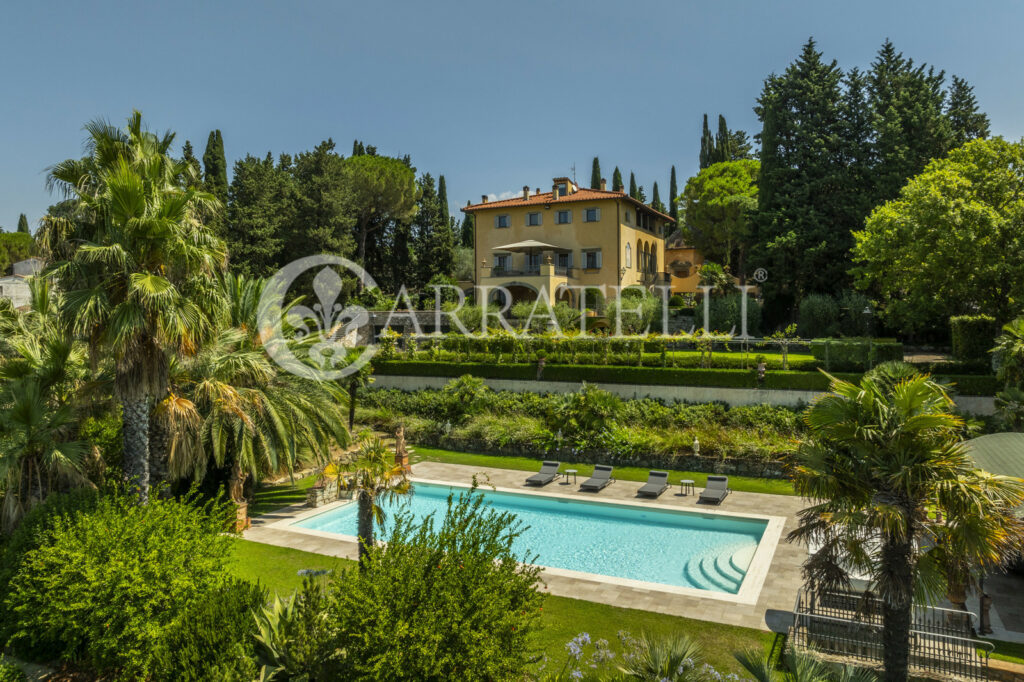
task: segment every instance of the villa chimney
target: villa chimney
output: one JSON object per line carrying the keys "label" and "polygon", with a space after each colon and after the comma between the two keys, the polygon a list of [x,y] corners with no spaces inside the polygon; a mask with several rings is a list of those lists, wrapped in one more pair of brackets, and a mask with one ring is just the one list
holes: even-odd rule
{"label": "villa chimney", "polygon": [[488,196],[486,195],[482,195],[482,202],[480,203],[488,203]]}
{"label": "villa chimney", "polygon": [[559,186],[556,182],[553,186],[552,195],[553,200],[556,201],[559,199]]}
{"label": "villa chimney", "polygon": [[528,186],[523,186],[523,199],[525,200],[529,198],[529,186],[527,185]]}
{"label": "villa chimney", "polygon": [[606,179],[601,177],[600,182],[600,190],[602,191],[606,191]]}
{"label": "villa chimney", "polygon": [[537,188],[535,188],[535,193],[536,195],[540,195],[541,191],[539,187]]}

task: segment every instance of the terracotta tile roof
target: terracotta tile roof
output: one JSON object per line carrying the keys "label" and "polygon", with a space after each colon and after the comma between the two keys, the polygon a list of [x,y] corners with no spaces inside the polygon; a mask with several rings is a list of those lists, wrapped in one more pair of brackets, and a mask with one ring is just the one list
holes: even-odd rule
{"label": "terracotta tile roof", "polygon": [[530,194],[528,198],[524,199],[521,194],[509,199],[484,202],[463,207],[459,210],[469,213],[489,209],[547,205],[613,199],[621,199],[647,210],[669,221],[675,222],[670,216],[660,212],[620,191],[600,190],[580,187],[576,192],[560,197],[553,201],[553,192]]}

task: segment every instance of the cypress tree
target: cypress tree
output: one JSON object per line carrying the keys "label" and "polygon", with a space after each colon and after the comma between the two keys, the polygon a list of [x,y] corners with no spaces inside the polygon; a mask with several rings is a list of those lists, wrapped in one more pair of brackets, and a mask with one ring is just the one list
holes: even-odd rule
{"label": "cypress tree", "polygon": [[362,142],[358,140],[353,140],[353,147],[351,156],[355,157],[356,156],[364,155],[366,153],[365,148]]}
{"label": "cypress tree", "polygon": [[973,87],[969,85],[967,81],[954,75],[949,92],[946,112],[952,131],[951,148],[958,147],[974,139],[987,138],[989,134],[989,120],[986,114],[979,110]]}
{"label": "cypress tree", "polygon": [[595,156],[592,163],[592,168],[591,183],[590,185],[591,189],[600,189],[601,174],[599,160],[597,156]]}
{"label": "cypress tree", "polygon": [[636,180],[633,172],[631,172],[630,175],[629,196],[635,199],[638,199],[638,190]]}
{"label": "cypress tree", "polygon": [[461,246],[471,248],[474,246],[475,236],[475,223],[473,214],[469,213],[466,213],[462,221],[460,230],[461,234]]}
{"label": "cypress tree", "polygon": [[714,163],[715,148],[714,139],[709,130],[707,113],[703,115],[703,121],[699,160],[699,168],[704,169]]}
{"label": "cypress tree", "polygon": [[210,133],[203,159],[204,169],[204,187],[206,191],[212,194],[226,206],[227,200],[228,186],[226,162],[221,131],[218,129]]}
{"label": "cypress tree", "polygon": [[199,160],[195,157],[193,148],[190,141],[186,140],[183,146],[183,155],[182,160],[190,167],[189,176],[185,180],[187,187],[198,187],[202,182],[202,169]]}
{"label": "cypress tree", "polygon": [[652,194],[651,207],[655,210],[665,214],[666,209],[660,198],[658,184],[656,181],[653,185]]}
{"label": "cypress tree", "polygon": [[450,214],[446,186],[446,181],[444,175],[440,175],[438,182],[438,199],[443,220],[450,225]]}
{"label": "cypress tree", "polygon": [[17,232],[26,234],[30,234],[30,230],[28,221],[26,216],[24,213],[20,213],[17,225]]}
{"label": "cypress tree", "polygon": [[718,131],[715,137],[714,146],[713,163],[729,161],[733,159],[732,148],[732,139],[724,116],[719,114],[718,121]]}
{"label": "cypress tree", "polygon": [[612,183],[612,190],[620,193],[623,189],[623,182],[621,173],[617,165],[614,169]]}
{"label": "cypress tree", "polygon": [[669,215],[678,223],[678,190],[676,172],[674,164],[671,168],[670,183]]}

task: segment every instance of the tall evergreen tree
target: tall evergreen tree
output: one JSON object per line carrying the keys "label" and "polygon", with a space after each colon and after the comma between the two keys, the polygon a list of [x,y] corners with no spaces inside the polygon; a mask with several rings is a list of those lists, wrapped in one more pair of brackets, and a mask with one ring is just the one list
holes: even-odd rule
{"label": "tall evergreen tree", "polygon": [[946,112],[952,131],[951,148],[958,147],[974,139],[987,138],[989,134],[989,120],[986,114],[980,110],[974,92],[974,88],[965,80],[953,74],[948,96]]}
{"label": "tall evergreen tree", "polygon": [[466,212],[460,226],[461,246],[471,248],[474,246],[475,240],[475,223],[473,214]]}
{"label": "tall evergreen tree", "polygon": [[353,140],[353,147],[351,156],[354,157],[359,156],[365,154],[365,150],[364,146],[362,142],[358,140]]}
{"label": "tall evergreen tree", "polygon": [[676,169],[674,165],[671,167],[670,182],[669,215],[678,223],[678,198],[679,192],[677,182]]}
{"label": "tall evergreen tree", "polygon": [[733,160],[732,145],[732,137],[727,125],[725,117],[719,114],[718,123],[718,131],[715,137],[714,146],[713,163],[723,162]]}
{"label": "tall evergreen tree", "polygon": [[704,113],[703,120],[699,158],[699,168],[702,169],[706,168],[716,161],[713,160],[715,156],[714,139],[709,129],[707,113]]}
{"label": "tall evergreen tree", "polygon": [[662,213],[666,213],[666,208],[660,198],[658,184],[656,181],[653,185],[652,194],[651,206],[653,209]]}
{"label": "tall evergreen tree", "polygon": [[631,172],[630,175],[629,196],[635,199],[638,199],[638,190],[636,181],[635,176],[633,172]]}
{"label": "tall evergreen tree", "polygon": [[182,160],[189,165],[189,174],[191,177],[187,178],[186,183],[189,188],[200,188],[203,178],[201,165],[199,161],[195,156],[193,147],[190,141],[186,140],[183,146],[182,153]]}
{"label": "tall evergreen tree", "polygon": [[295,183],[291,173],[290,158],[285,157],[276,165],[270,152],[262,159],[249,155],[235,163],[232,182],[229,188],[229,200],[225,236],[232,270],[250,276],[267,277],[283,265],[282,253],[286,237],[302,230],[296,223],[296,202],[298,198]]}
{"label": "tall evergreen tree", "polygon": [[453,227],[451,224],[451,219],[446,186],[446,181],[444,175],[440,175],[438,181],[438,199],[443,219],[446,223],[449,223],[449,227]]}
{"label": "tall evergreen tree", "polygon": [[226,204],[228,191],[227,168],[221,131],[218,129],[210,133],[203,159],[204,169],[204,186],[206,191],[214,195],[222,204]]}
{"label": "tall evergreen tree", "polygon": [[944,93],[943,88],[944,74],[924,64],[916,66],[912,60],[897,52],[892,42],[887,39],[878,52],[867,77],[868,102],[872,112],[873,122],[876,187],[872,201],[876,205],[895,198],[908,178],[921,172],[930,160],[944,155],[950,147],[953,131],[943,111]]}
{"label": "tall evergreen tree", "polygon": [[620,171],[618,167],[616,166],[613,171],[612,188],[613,191],[619,192],[623,191],[624,186],[622,176]]}
{"label": "tall evergreen tree", "polygon": [[20,213],[17,225],[17,232],[26,234],[30,234],[30,229],[28,221],[26,216],[24,213]]}
{"label": "tall evergreen tree", "polygon": [[825,62],[811,38],[804,46],[799,57],[781,74],[767,77],[755,110],[763,124],[761,139],[761,164],[754,249],[750,257],[752,267],[766,267],[771,274],[765,288],[776,306],[768,315],[782,316],[805,292],[839,292],[848,281],[849,251],[852,244],[850,226],[844,222],[849,195],[858,189],[848,187],[841,157],[844,128],[841,84],[842,74],[835,62]]}
{"label": "tall evergreen tree", "polygon": [[352,230],[354,222],[348,201],[349,197],[344,180],[343,159],[335,150],[335,143],[330,138],[316,146],[313,150],[300,153],[292,160],[286,156],[287,167],[294,180],[296,193],[294,217],[288,224],[284,240],[282,259],[286,262],[317,253],[325,253],[349,257],[356,250]]}
{"label": "tall evergreen tree", "polygon": [[455,236],[448,221],[442,214],[438,193],[435,190],[433,177],[427,173],[419,178],[420,195],[417,205],[417,211],[413,223],[413,237],[415,241],[415,278],[410,278],[409,284],[423,286],[437,275],[452,276],[455,260]]}
{"label": "tall evergreen tree", "polygon": [[755,159],[753,148],[745,131],[741,130],[730,131],[730,150],[731,154],[730,161]]}
{"label": "tall evergreen tree", "polygon": [[590,185],[591,189],[600,189],[601,175],[599,160],[597,156],[595,156],[592,163],[592,171]]}

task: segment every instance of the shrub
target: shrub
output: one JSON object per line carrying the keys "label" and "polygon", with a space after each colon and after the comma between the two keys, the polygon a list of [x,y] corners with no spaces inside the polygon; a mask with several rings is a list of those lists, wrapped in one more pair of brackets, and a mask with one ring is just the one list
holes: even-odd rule
{"label": "shrub", "polygon": [[[54,528],[62,519],[92,510],[98,502],[98,495],[94,489],[82,488],[65,493],[53,494],[27,512],[0,551],[0,599],[9,593],[9,586],[11,581],[21,568],[25,555],[48,541]],[[0,645],[9,639],[15,622],[9,609],[0,607]]]}
{"label": "shrub", "polygon": [[821,294],[809,294],[799,304],[798,332],[801,337],[830,337],[836,335],[839,330],[839,307],[834,298],[830,296]]}
{"label": "shrub", "polygon": [[839,332],[845,337],[858,337],[867,336],[870,332],[868,320],[863,311],[871,306],[870,300],[862,293],[855,291],[845,291],[839,299]]}
{"label": "shrub", "polygon": [[686,307],[687,303],[687,299],[681,294],[678,293],[671,296],[669,300],[669,306],[675,308]]}
{"label": "shrub", "polygon": [[643,292],[636,293],[631,288],[623,291],[621,297],[608,302],[605,313],[612,330],[616,330],[616,325],[621,324],[622,334],[646,334],[649,330],[660,329],[661,322],[660,317],[662,311],[661,300],[653,296],[647,295]]}
{"label": "shrub", "polygon": [[[229,515],[228,504],[198,507],[188,501],[167,500],[153,495],[147,505],[140,507],[135,496],[117,492],[100,498],[93,509],[57,519],[38,547],[25,554],[3,603],[10,614],[13,632],[8,643],[17,651],[29,651],[75,664],[99,676],[114,676],[122,679],[161,678],[159,671],[166,654],[160,651],[165,641],[186,639],[180,628],[203,612],[203,603],[230,589],[226,563],[230,540],[224,533]],[[206,660],[221,669],[227,669],[226,652],[206,652]],[[213,631],[225,625],[209,625],[206,635],[197,635],[193,642],[216,638]],[[237,670],[245,669],[244,661],[238,661]],[[189,666],[202,665],[193,659]]]}
{"label": "shrub", "polygon": [[255,611],[266,601],[266,592],[261,587],[239,580],[231,580],[220,586],[192,605],[164,633],[155,652],[155,679],[174,680],[182,682],[228,681],[249,682],[257,677],[253,634]]}
{"label": "shrub", "polygon": [[329,617],[328,594],[322,581],[306,578],[301,589],[288,600],[283,601],[277,597],[257,614],[258,634],[258,658],[262,667],[260,680],[321,680],[338,679],[339,652],[331,650],[331,640],[334,635],[334,626]]}
{"label": "shrub", "polygon": [[[726,332],[734,330],[736,334],[742,333],[742,293],[734,292],[724,296],[712,296],[709,303],[709,322],[711,329]],[[761,335],[762,311],[761,306],[753,297],[748,295],[747,300],[747,333],[752,336],[757,336]],[[703,312],[701,308],[698,319],[703,320]]]}
{"label": "shrub", "polygon": [[530,565],[536,557],[515,554],[511,545],[523,529],[512,514],[500,513],[485,505],[482,496],[474,491],[449,498],[447,510],[438,527],[433,516],[416,526],[408,514],[396,515],[387,545],[371,547],[364,571],[350,570],[338,579],[333,593],[330,619],[337,625],[336,649],[345,650],[344,669],[337,679],[368,680],[453,680],[520,679],[530,659],[543,598],[538,589],[540,568]]}
{"label": "shrub", "polygon": [[950,322],[953,357],[958,360],[970,360],[987,359],[999,329],[994,318],[987,315],[964,315],[951,317]]}
{"label": "shrub", "polygon": [[27,682],[27,676],[19,666],[12,662],[4,661],[0,660],[0,682]]}

